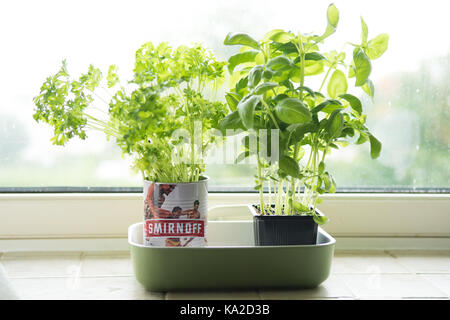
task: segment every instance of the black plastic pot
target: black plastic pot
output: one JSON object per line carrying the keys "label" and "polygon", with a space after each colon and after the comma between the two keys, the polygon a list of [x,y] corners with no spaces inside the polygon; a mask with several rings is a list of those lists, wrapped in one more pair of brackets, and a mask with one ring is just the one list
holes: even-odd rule
{"label": "black plastic pot", "polygon": [[[249,207],[253,215],[255,246],[271,246],[294,245],[315,245],[317,241],[317,236],[318,226],[312,216],[306,215],[301,216],[281,215],[260,215],[252,204]],[[323,215],[320,211],[316,209],[316,213],[319,215]]]}

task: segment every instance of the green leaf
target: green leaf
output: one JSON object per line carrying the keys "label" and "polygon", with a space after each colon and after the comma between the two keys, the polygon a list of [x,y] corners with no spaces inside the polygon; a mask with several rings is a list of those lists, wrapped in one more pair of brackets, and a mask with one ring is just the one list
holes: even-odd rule
{"label": "green leaf", "polygon": [[320,225],[322,225],[328,222],[329,221],[328,217],[316,215],[313,215],[313,218],[316,223]]}
{"label": "green leaf", "polygon": [[110,88],[117,84],[119,81],[118,74],[117,76],[118,69],[116,65],[110,65],[108,70],[107,79],[107,84],[108,88]]}
{"label": "green leaf", "polygon": [[269,69],[267,69],[263,71],[263,78],[267,80],[269,80],[273,77],[274,73],[275,72]]}
{"label": "green leaf", "polygon": [[262,66],[255,66],[250,70],[248,78],[248,84],[249,88],[254,88],[260,81],[262,76],[263,68]]}
{"label": "green leaf", "polygon": [[272,70],[277,71],[281,71],[289,69],[292,65],[291,60],[285,56],[278,56],[268,61],[267,66],[269,68]]}
{"label": "green leaf", "polygon": [[[331,183],[328,172],[325,172],[327,173],[321,175],[321,177],[323,181],[325,189],[325,191],[329,191],[331,187]],[[320,165],[319,168],[320,170]]]}
{"label": "green leaf", "polygon": [[319,42],[323,40],[335,32],[339,21],[339,12],[335,5],[334,4],[330,4],[327,10],[327,26],[325,31],[323,35],[314,39],[318,42]]}
{"label": "green leaf", "polygon": [[280,101],[275,108],[275,112],[278,118],[282,121],[288,124],[300,123],[309,122],[312,117],[311,113],[308,108],[303,102],[296,98],[287,98]]}
{"label": "green leaf", "polygon": [[309,212],[310,210],[309,208],[300,202],[296,201],[292,201],[292,199],[289,199],[289,206],[293,208],[295,212]]}
{"label": "green leaf", "polygon": [[365,45],[367,43],[368,35],[368,29],[367,25],[361,16],[361,29],[362,27],[361,35],[361,39],[363,44]]}
{"label": "green leaf", "polygon": [[374,95],[375,91],[373,82],[369,79],[368,79],[361,88],[362,88],[365,93],[371,97],[374,98]]}
{"label": "green leaf", "polygon": [[327,121],[325,129],[329,135],[331,139],[338,137],[341,133],[343,128],[344,119],[343,121],[343,115],[340,113],[341,109],[340,109],[333,111]]}
{"label": "green leaf", "polygon": [[329,99],[324,101],[323,102],[316,106],[311,110],[311,113],[317,113],[321,111],[325,112],[330,113],[336,109],[339,108],[341,108],[342,104],[340,101],[333,99]]}
{"label": "green leaf", "polygon": [[235,111],[237,108],[238,102],[239,104],[239,99],[237,95],[233,93],[227,93],[225,96],[225,98],[231,110],[231,111]]}
{"label": "green leaf", "polygon": [[308,92],[311,97],[315,98],[316,95],[314,91],[308,87],[304,86],[299,86],[297,89],[299,92],[304,91]]}
{"label": "green leaf", "polygon": [[258,51],[252,50],[248,51],[244,52],[238,53],[230,57],[228,61],[228,69],[230,74],[234,71],[235,67],[243,63],[253,62],[255,59],[258,53]]}
{"label": "green leaf", "polygon": [[329,25],[335,28],[337,28],[338,23],[339,19],[339,12],[335,5],[334,4],[330,4],[327,10],[327,21]]}
{"label": "green leaf", "polygon": [[348,94],[343,94],[339,96],[339,97],[349,102],[352,109],[355,110],[360,116],[362,113],[362,104],[360,100],[356,97],[354,95]]}
{"label": "green leaf", "polygon": [[284,156],[280,159],[279,164],[279,168],[288,175],[294,177],[298,177],[300,173],[300,169],[298,163],[292,158],[288,156]]}
{"label": "green leaf", "polygon": [[290,138],[292,142],[296,143],[301,141],[306,133],[312,132],[316,132],[318,128],[314,123],[310,122],[307,122],[309,123],[293,124],[289,125],[286,129],[289,133]]}
{"label": "green leaf", "polygon": [[367,134],[363,132],[360,132],[360,135],[358,139],[355,143],[357,145],[359,145],[365,143],[369,139]]}
{"label": "green leaf", "polygon": [[377,139],[371,134],[369,134],[371,158],[374,159],[378,158],[380,154],[382,146],[381,142]]}
{"label": "green leaf", "polygon": [[285,43],[272,43],[271,45],[273,46],[274,50],[274,51],[278,51],[284,53],[282,54],[288,55],[292,53],[294,53],[298,54],[298,50],[296,46],[292,42],[289,42]]}
{"label": "green leaf", "polygon": [[240,129],[245,130],[245,128],[243,125],[238,111],[236,110],[231,113],[221,120],[219,124],[219,128],[224,134],[226,129],[234,129],[232,130]]}
{"label": "green leaf", "polygon": [[318,170],[319,175],[320,175],[324,172],[325,168],[325,163],[322,161],[319,163]]}
{"label": "green leaf", "polygon": [[243,33],[229,33],[226,37],[224,41],[225,46],[226,45],[241,45],[253,48],[258,50],[260,47],[259,43],[247,34]]}
{"label": "green leaf", "polygon": [[358,50],[355,50],[353,55],[353,59],[355,66],[355,71],[356,81],[355,86],[362,86],[366,81],[369,77],[371,72],[371,64],[370,60],[365,53],[360,49],[356,49]]}
{"label": "green leaf", "polygon": [[239,103],[237,107],[239,114],[243,124],[246,129],[252,129],[254,125],[254,111],[256,106],[259,102],[260,100],[260,96],[258,95],[254,95],[249,97],[242,99]]}
{"label": "green leaf", "polygon": [[269,82],[259,84],[254,90],[254,93],[258,95],[262,95],[263,94],[269,90],[273,89],[274,88],[278,87],[278,85],[277,83]]}
{"label": "green leaf", "polygon": [[369,58],[373,60],[378,58],[381,57],[388,47],[389,35],[385,33],[381,33],[383,34],[380,34],[376,37],[368,42],[368,47],[366,51],[366,52]]}
{"label": "green leaf", "polygon": [[324,68],[323,70],[324,65],[323,61],[320,61],[308,60],[306,61],[305,62],[305,76],[309,76],[321,74],[324,70]]}
{"label": "green leaf", "polygon": [[[305,54],[305,60],[313,60],[313,61],[328,60],[323,55],[317,52],[310,52]],[[300,58],[298,58],[298,61],[294,63],[296,63],[300,62]]]}
{"label": "green leaf", "polygon": [[342,71],[338,70],[335,70],[330,79],[328,83],[327,91],[329,96],[332,98],[335,98],[340,95],[346,93],[348,88],[347,80],[345,75]]}
{"label": "green leaf", "polygon": [[348,78],[352,78],[355,77],[355,71],[356,69],[354,65],[353,60],[349,67],[348,74]]}
{"label": "green leaf", "polygon": [[247,87],[248,83],[248,76],[242,78],[236,83],[235,87],[235,91],[236,93],[241,94],[241,90],[242,91]]}
{"label": "green leaf", "polygon": [[266,40],[271,40],[275,42],[282,43],[287,43],[291,41],[294,37],[291,33],[286,32],[280,29],[275,29],[277,30],[273,30],[267,33],[265,37]]}

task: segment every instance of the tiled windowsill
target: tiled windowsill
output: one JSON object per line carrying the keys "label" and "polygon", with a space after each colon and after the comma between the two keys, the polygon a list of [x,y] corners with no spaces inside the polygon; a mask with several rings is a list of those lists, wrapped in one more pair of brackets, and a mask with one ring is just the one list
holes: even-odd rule
{"label": "tiled windowsill", "polygon": [[0,253],[0,263],[21,299],[237,299],[407,299],[450,299],[450,251],[397,251],[343,252],[336,252],[332,266],[332,273],[327,281],[315,289],[301,290],[268,290],[197,292],[147,292],[135,280],[128,252],[96,252],[38,253],[34,252],[24,253]]}

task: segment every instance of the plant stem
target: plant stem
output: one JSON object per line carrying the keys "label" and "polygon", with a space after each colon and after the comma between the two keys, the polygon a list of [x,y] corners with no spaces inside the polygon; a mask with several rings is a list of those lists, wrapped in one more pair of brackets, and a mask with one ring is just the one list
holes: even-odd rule
{"label": "plant stem", "polygon": [[331,70],[334,66],[334,62],[333,64],[331,64],[323,80],[319,89],[319,93],[321,91],[324,85],[329,74]]}
{"label": "plant stem", "polygon": [[260,199],[260,211],[261,215],[265,215],[264,201],[263,198],[263,186],[262,171],[259,153],[257,153],[257,158],[258,176],[258,181],[260,184],[259,193]]}

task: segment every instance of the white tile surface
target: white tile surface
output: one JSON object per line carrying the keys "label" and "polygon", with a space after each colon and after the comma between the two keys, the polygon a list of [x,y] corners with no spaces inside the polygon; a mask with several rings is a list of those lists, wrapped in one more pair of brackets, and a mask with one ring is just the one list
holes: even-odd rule
{"label": "white tile surface", "polygon": [[82,278],[80,280],[75,286],[71,299],[86,299],[90,300],[93,299],[120,300],[124,299],[129,300],[160,300],[164,299],[164,293],[160,292],[147,292],[135,279],[133,275],[129,277],[104,277]]}
{"label": "white tile surface", "polygon": [[382,273],[409,273],[410,271],[399,263],[397,259],[384,252],[372,252],[368,253],[336,253],[332,262],[332,273],[363,273],[367,274]]}
{"label": "white tile surface", "polygon": [[111,276],[131,276],[134,274],[130,257],[129,255],[116,255],[112,256],[98,255],[87,255],[82,259],[82,263],[81,272],[82,276],[102,276],[106,275]]}
{"label": "white tile surface", "polygon": [[412,274],[347,274],[342,276],[348,287],[356,297],[373,298],[424,298],[428,297],[433,298],[445,298],[448,296],[442,291],[437,288],[424,279],[416,275]]}
{"label": "white tile surface", "polygon": [[450,297],[450,274],[423,274],[425,275],[421,275],[421,276],[429,281],[435,286],[447,294],[448,297]]}
{"label": "white tile surface", "polygon": [[425,251],[414,252],[412,251],[392,251],[391,253],[398,258],[399,263],[400,263],[409,269],[413,272],[420,273],[450,273],[450,251],[441,252]]}
{"label": "white tile surface", "polygon": [[71,291],[71,283],[70,278],[64,278],[14,278],[10,279],[13,286],[17,292],[18,296],[22,299],[29,300],[63,300],[70,299],[71,294],[74,294]]}
{"label": "white tile surface", "polygon": [[38,300],[76,300],[80,299],[87,300],[97,299],[106,300],[122,300],[164,299],[164,294],[156,292],[148,292],[141,286],[136,281],[133,277],[114,277],[96,278],[19,278],[11,279],[12,284],[16,289],[21,299]]}
{"label": "white tile surface", "polygon": [[80,272],[81,253],[24,253],[6,253],[2,256],[0,261],[4,267],[9,278],[20,277],[49,277],[72,276]]}
{"label": "white tile surface", "polygon": [[259,300],[260,298],[259,293],[255,290],[253,291],[213,291],[209,292],[207,291],[199,292],[191,291],[169,292],[165,295],[167,300]]}
{"label": "white tile surface", "polygon": [[261,290],[260,292],[262,299],[274,300],[301,299],[324,298],[353,298],[353,294],[348,288],[345,283],[342,279],[340,275],[331,275],[328,279],[318,287],[313,289],[306,289],[296,290],[292,289],[288,290]]}

